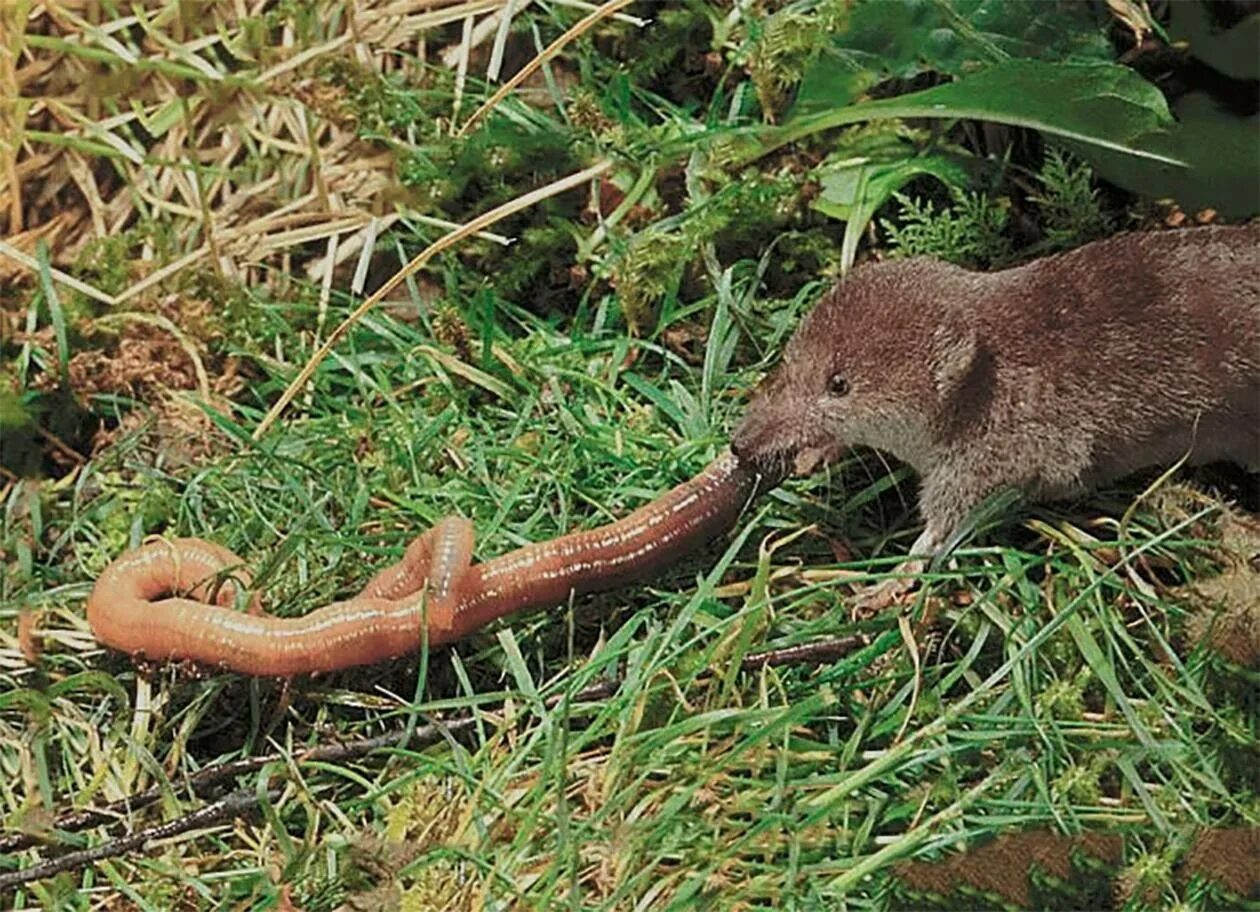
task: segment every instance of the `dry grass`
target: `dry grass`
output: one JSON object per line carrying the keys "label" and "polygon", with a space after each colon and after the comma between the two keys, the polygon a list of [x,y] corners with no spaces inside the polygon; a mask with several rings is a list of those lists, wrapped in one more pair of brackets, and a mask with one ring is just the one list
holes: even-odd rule
{"label": "dry grass", "polygon": [[[175,255],[159,263],[155,251],[133,263],[135,274],[125,288],[102,294],[119,304],[131,300],[180,270],[210,268],[225,277],[254,286],[284,281],[296,265],[310,279],[327,282],[330,271],[354,262],[372,239],[408,213],[388,146],[360,138],[353,104],[312,75],[331,62],[420,83],[445,54],[465,62],[494,39],[507,0],[368,2],[325,0],[304,5],[299,35],[288,18],[269,15],[270,3],[175,3],[150,1],[129,6],[130,14],[105,21],[99,2],[32,4],[25,20],[8,4],[0,60],[0,86],[10,100],[1,111],[0,234],[16,250],[32,255],[41,239],[50,247],[54,266],[69,268],[88,245],[147,219],[169,228]],[[451,45],[428,47],[434,29],[460,21],[474,24]],[[22,268],[9,257],[0,279]]]}

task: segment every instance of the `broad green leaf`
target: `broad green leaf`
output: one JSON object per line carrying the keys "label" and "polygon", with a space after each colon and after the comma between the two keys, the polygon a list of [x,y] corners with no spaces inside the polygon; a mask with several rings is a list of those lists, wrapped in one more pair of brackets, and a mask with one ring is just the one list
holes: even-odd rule
{"label": "broad green leaf", "polygon": [[795,117],[848,104],[874,84],[892,78],[909,79],[928,70],[957,77],[977,67],[1013,59],[1033,59],[1079,62],[1106,62],[1114,57],[1106,37],[1107,13],[1084,3],[1013,3],[1008,0],[954,0],[950,2],[924,2],[920,0],[884,0],[856,4],[843,27],[804,72],[792,113]]}
{"label": "broad green leaf", "polygon": [[[842,180],[830,187],[831,195],[842,196],[847,192],[842,185],[851,184],[853,202],[848,208],[847,224],[841,250],[841,269],[846,272],[852,265],[861,236],[876,212],[891,196],[916,177],[926,174],[935,176],[947,185],[962,185],[966,180],[966,171],[954,161],[942,156],[926,156],[893,163],[877,162],[862,163],[846,175],[834,175]],[[820,200],[825,206],[829,183],[824,179],[824,192]],[[819,204],[814,207],[826,212]]]}
{"label": "broad green leaf", "polygon": [[1183,96],[1176,105],[1177,124],[1139,137],[1135,141],[1144,148],[1184,162],[1186,167],[1173,167],[1161,161],[1121,154],[1114,150],[1074,142],[1064,143],[1076,154],[1089,162],[1099,175],[1124,188],[1154,198],[1171,197],[1188,211],[1211,208],[1231,218],[1244,218],[1260,211],[1260,117],[1232,115],[1201,92]]}
{"label": "broad green leaf", "polygon": [[[924,151],[933,138],[927,130],[911,130],[895,122],[883,121],[846,131],[838,137],[827,158],[813,173],[820,186],[820,195],[814,208],[836,218],[847,220],[851,216],[853,208],[861,204],[864,173],[873,169],[898,165],[917,158],[944,158],[948,155],[939,148]],[[969,178],[962,163],[969,157],[962,151],[957,157],[960,171],[959,184],[967,184]]]}
{"label": "broad green leaf", "polygon": [[901,96],[842,107],[819,114],[794,119],[765,135],[760,154],[817,132],[852,123],[887,118],[975,119],[1029,128],[1087,145],[1175,166],[1184,165],[1180,159],[1154,148],[1152,134],[1174,123],[1162,95],[1156,87],[1125,67],[1106,64],[1055,64],[1029,60],[1010,60],[962,77],[951,83]]}

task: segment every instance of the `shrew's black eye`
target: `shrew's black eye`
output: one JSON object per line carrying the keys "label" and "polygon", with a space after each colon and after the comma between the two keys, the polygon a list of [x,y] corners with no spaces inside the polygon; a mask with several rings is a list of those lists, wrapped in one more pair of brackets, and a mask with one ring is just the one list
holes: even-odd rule
{"label": "shrew's black eye", "polygon": [[828,390],[830,394],[837,396],[844,396],[849,392],[850,386],[846,377],[840,373],[836,373],[831,376],[828,381]]}

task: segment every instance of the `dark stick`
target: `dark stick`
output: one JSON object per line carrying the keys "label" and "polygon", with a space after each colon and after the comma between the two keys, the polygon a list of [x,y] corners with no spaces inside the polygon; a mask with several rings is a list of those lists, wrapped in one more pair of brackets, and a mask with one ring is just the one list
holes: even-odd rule
{"label": "dark stick", "polygon": [[[0,890],[72,870],[105,858],[116,857],[153,839],[163,838],[257,811],[257,791],[250,789],[233,793],[215,803],[166,823],[108,841],[93,848],[71,852],[18,871],[0,873]],[[866,645],[866,637],[848,636],[746,654],[739,664],[743,672],[788,665],[817,665],[837,660]],[[61,815],[51,824],[53,830],[76,831],[116,820],[120,816],[152,804],[160,798],[163,790],[156,786],[99,808],[90,808]],[[312,748],[291,758],[297,762],[336,762],[360,758],[374,751],[395,746],[405,738],[405,730],[379,736]],[[193,795],[200,795],[219,782],[257,771],[270,764],[291,759],[278,752],[205,767],[185,779]],[[472,715],[444,720],[440,719],[416,729],[407,741],[408,746],[424,747],[442,740],[445,735],[459,736],[473,730],[476,720]],[[620,679],[609,679],[585,687],[572,696],[572,702],[585,703],[608,699],[624,682]],[[13,833],[0,837],[0,852],[14,852],[31,847],[40,840],[28,833]],[[548,699],[549,708],[565,700],[564,694]]]}
{"label": "dark stick", "polygon": [[[51,829],[71,832],[114,821],[120,816],[140,809],[157,801],[164,792],[159,785],[97,808],[88,808],[63,814],[52,823]],[[269,764],[284,760],[283,754],[273,753],[205,767],[185,779],[193,795],[200,795],[219,782],[259,770]],[[298,762],[307,761],[335,762],[358,757],[378,749],[390,747],[400,740],[402,732],[312,748],[298,753],[295,758]],[[448,731],[461,731],[472,723],[472,718],[463,718],[424,726],[413,733],[411,741],[422,748],[440,740],[443,726]],[[0,852],[13,852],[33,846],[39,842],[39,837],[25,833],[11,833],[0,837]]]}
{"label": "dark stick", "polygon": [[851,635],[748,654],[741,660],[741,670],[747,671],[756,670],[762,667],[773,667],[798,664],[820,664],[824,662],[837,660],[846,656],[865,645],[869,641],[864,636]]}
{"label": "dark stick", "polygon": [[[0,874],[0,890],[13,887],[87,865],[95,861],[118,856],[151,840],[167,838],[200,828],[215,825],[254,812],[258,811],[258,793],[252,790],[241,790],[215,803],[189,813],[169,822],[114,839],[93,848],[72,852],[59,857],[41,862],[29,868]],[[281,789],[274,789],[267,792],[270,799],[279,797]]]}

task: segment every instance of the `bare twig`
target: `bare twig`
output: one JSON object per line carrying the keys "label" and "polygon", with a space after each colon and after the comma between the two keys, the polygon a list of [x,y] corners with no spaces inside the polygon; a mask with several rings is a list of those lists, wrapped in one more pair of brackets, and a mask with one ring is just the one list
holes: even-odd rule
{"label": "bare twig", "polygon": [[762,667],[774,667],[799,664],[818,665],[843,658],[866,644],[868,639],[856,634],[747,654],[741,662],[742,670],[746,671],[755,670]]}
{"label": "bare twig", "polygon": [[[189,831],[219,824],[258,810],[259,794],[252,790],[243,790],[232,794],[217,802],[166,823],[161,824],[114,839],[93,848],[76,851],[41,862],[29,868],[0,874],[0,890],[9,889],[33,881],[83,867],[95,861],[118,856],[153,840],[169,838]],[[280,790],[268,791],[268,796],[273,799],[279,796]]]}

